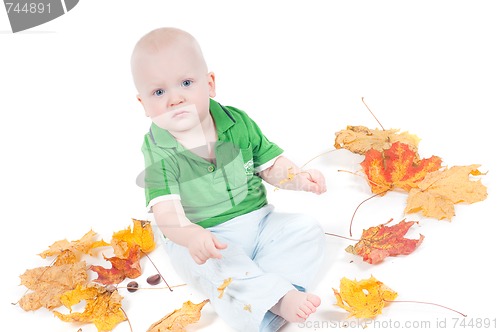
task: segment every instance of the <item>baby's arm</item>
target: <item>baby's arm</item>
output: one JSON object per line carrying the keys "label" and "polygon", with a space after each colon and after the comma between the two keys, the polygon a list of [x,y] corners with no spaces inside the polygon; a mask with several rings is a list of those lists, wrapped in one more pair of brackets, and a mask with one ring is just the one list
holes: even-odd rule
{"label": "baby's arm", "polygon": [[272,166],[260,172],[259,175],[263,180],[276,187],[284,189],[299,190],[321,194],[327,191],[324,177],[320,171],[312,169],[308,170],[302,170],[287,158],[280,155]]}
{"label": "baby's arm", "polygon": [[191,223],[186,216],[179,199],[173,199],[171,200],[161,201],[153,206],[153,211],[157,225],[163,234],[169,239],[175,243],[187,248],[193,259],[198,264],[204,264],[210,258],[221,258],[222,256],[218,249],[225,249],[227,245],[219,242],[217,238],[208,230],[198,225]]}

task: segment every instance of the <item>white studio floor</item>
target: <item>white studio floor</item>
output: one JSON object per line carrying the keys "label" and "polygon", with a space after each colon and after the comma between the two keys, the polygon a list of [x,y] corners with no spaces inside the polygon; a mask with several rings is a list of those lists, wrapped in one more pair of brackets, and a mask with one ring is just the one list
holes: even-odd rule
{"label": "white studio floor", "polygon": [[[96,332],[95,326],[64,323],[44,309],[27,313],[14,304],[26,291],[19,283],[19,277],[25,270],[50,263],[36,255],[59,239],[77,240],[92,228],[106,241],[115,232],[131,225],[131,218],[145,219],[143,191],[134,182],[142,167],[141,143],[150,123],[138,104],[128,66],[130,53],[137,38],[157,26],[177,26],[190,32],[200,41],[210,68],[216,75],[218,101],[247,111],[270,139],[284,148],[287,156],[299,165],[333,148],[335,133],[351,125],[363,125],[372,129],[381,127],[361,102],[362,96],[385,129],[396,128],[420,136],[419,154],[423,158],[439,155],[447,167],[481,163],[482,181],[489,191],[487,200],[470,205],[456,205],[456,215],[451,222],[404,214],[406,195],[397,191],[369,200],[357,210],[353,224],[353,237],[360,236],[362,230],[394,219],[419,221],[406,235],[412,238],[425,235],[422,245],[410,255],[386,258],[381,264],[371,265],[344,251],[351,241],[327,235],[327,256],[313,292],[321,296],[322,304],[305,324],[288,324],[282,331],[373,330],[404,328],[408,330],[498,329],[500,322],[496,301],[500,294],[496,284],[499,189],[497,145],[500,80],[500,52],[494,42],[500,29],[493,1],[474,3],[467,1],[424,1],[336,2],[256,1],[244,6],[226,0],[208,4],[202,1],[171,5],[159,0],[151,0],[134,5],[112,0],[104,3],[81,2],[67,15],[28,31],[12,34],[5,13],[0,9],[0,123],[3,235],[0,243],[5,259],[0,279],[4,287],[0,310],[1,326],[14,326],[16,331]],[[358,205],[372,194],[364,178],[340,171],[358,172],[362,158],[342,149],[321,156],[308,165],[324,172],[329,190],[323,195],[268,189],[269,200],[278,210],[310,213],[318,219],[327,232],[349,237],[349,223]],[[373,276],[398,293],[397,300],[431,302],[461,311],[466,318],[442,307],[415,303],[392,303],[373,321],[346,319],[347,313],[336,306],[333,291],[344,277],[360,280]],[[188,285],[173,289],[141,290],[132,294],[122,289],[123,305],[135,332],[143,332],[153,323],[189,300],[196,302],[205,299]],[[190,326],[188,331],[231,331],[207,303],[199,322]],[[184,284],[170,266],[169,259],[160,245],[149,255],[171,286]],[[143,275],[136,280],[146,286],[146,277],[157,272],[149,261],[143,258]],[[129,325],[124,321],[113,332],[129,332]]]}

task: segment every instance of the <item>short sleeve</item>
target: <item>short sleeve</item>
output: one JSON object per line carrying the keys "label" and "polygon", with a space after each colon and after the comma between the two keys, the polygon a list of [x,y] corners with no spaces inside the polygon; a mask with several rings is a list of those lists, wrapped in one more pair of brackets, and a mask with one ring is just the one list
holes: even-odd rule
{"label": "short sleeve", "polygon": [[247,123],[249,130],[249,136],[250,142],[252,146],[253,152],[253,157],[254,165],[255,169],[260,169],[265,164],[274,159],[283,153],[283,149],[276,144],[270,141],[262,132],[258,125],[250,118],[248,118]]}
{"label": "short sleeve", "polygon": [[141,176],[138,179],[138,184],[145,189],[146,207],[154,199],[161,196],[170,195],[179,195],[178,172],[178,166],[174,161],[172,156],[160,153],[159,148],[154,145],[149,138],[146,134],[142,148],[145,164],[145,169]]}

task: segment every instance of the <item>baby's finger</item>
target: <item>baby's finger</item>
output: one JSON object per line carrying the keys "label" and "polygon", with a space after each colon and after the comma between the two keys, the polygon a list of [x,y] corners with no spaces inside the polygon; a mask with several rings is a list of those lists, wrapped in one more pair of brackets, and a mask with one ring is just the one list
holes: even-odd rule
{"label": "baby's finger", "polygon": [[326,192],[326,182],[324,177],[322,173],[316,170],[310,170],[309,173],[310,174],[309,179],[312,183],[311,187],[311,191],[317,194],[321,194],[325,192]]}
{"label": "baby's finger", "polygon": [[215,247],[215,248],[219,249],[223,249],[227,248],[227,244],[225,243],[221,243],[218,239],[214,237],[213,240]]}
{"label": "baby's finger", "polygon": [[206,244],[206,254],[211,258],[222,258],[222,256],[218,249],[216,248],[214,243],[212,242]]}
{"label": "baby's finger", "polygon": [[199,254],[197,255],[192,256],[195,262],[199,265],[201,265],[205,263],[207,259],[204,255]]}

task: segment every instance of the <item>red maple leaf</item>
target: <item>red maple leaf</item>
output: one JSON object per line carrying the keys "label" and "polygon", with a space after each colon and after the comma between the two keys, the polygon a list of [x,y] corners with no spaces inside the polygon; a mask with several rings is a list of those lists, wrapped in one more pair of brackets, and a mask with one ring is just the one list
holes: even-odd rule
{"label": "red maple leaf", "polygon": [[101,266],[92,265],[90,269],[98,274],[98,278],[93,280],[105,285],[114,284],[118,284],[126,278],[136,278],[142,274],[140,263],[141,253],[140,247],[138,245],[134,245],[128,252],[128,258],[110,257],[111,258],[103,257],[111,263],[112,267],[108,269]]}
{"label": "red maple leaf", "polygon": [[360,241],[353,246],[351,245],[346,248],[346,251],[363,257],[363,260],[371,264],[375,264],[380,262],[389,256],[406,255],[411,253],[420,245],[424,238],[424,237],[421,233],[419,239],[412,239],[404,238],[404,236],[415,222],[411,221],[407,222],[404,220],[400,221],[397,225],[391,226],[385,226],[392,221],[392,218],[389,222],[377,226],[371,227],[363,231]]}

